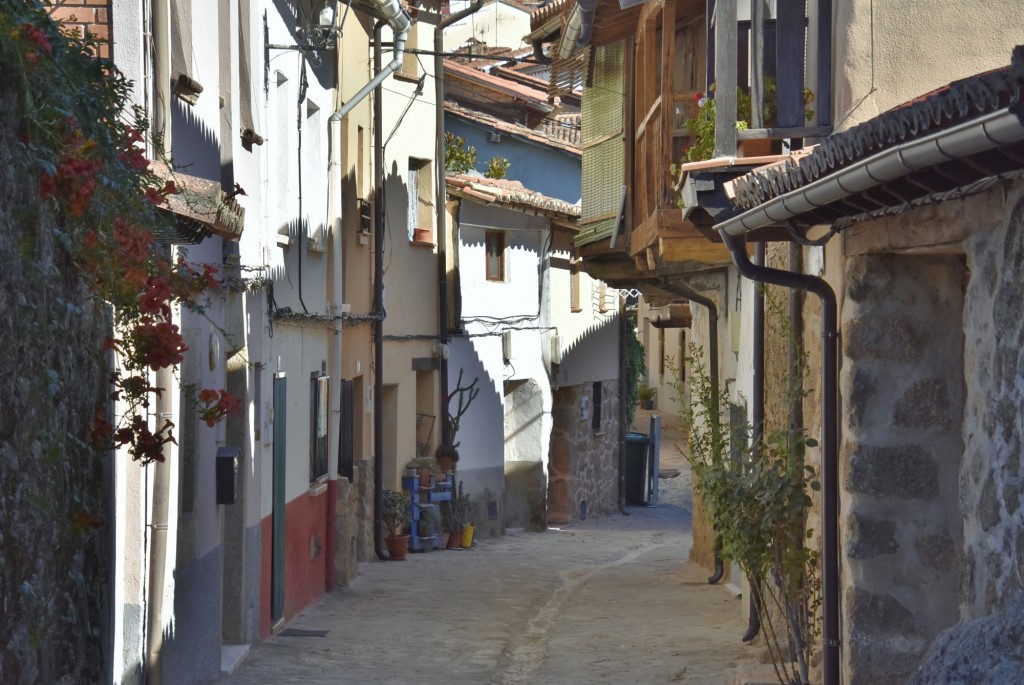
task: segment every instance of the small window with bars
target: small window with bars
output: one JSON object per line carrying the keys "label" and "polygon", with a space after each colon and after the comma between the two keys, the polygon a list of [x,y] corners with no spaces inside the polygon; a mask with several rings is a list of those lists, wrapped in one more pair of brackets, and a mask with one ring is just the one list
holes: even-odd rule
{"label": "small window with bars", "polygon": [[311,377],[310,394],[311,419],[310,428],[310,483],[317,483],[326,479],[328,471],[328,456],[329,376],[313,373]]}

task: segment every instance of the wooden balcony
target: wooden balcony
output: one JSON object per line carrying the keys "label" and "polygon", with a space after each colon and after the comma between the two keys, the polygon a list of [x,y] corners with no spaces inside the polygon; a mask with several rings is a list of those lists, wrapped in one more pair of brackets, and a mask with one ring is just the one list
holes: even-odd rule
{"label": "wooden balcony", "polygon": [[[639,8],[632,37],[626,37],[621,81],[603,82],[604,63],[596,52],[591,93],[622,92],[622,122],[587,140],[587,92],[584,96],[584,183],[586,187],[588,144],[597,147],[621,135],[624,172],[617,181],[604,164],[596,167],[605,179],[600,190],[590,192],[605,203],[588,217],[588,194],[585,188],[582,226],[595,225],[595,231],[582,231],[576,243],[588,272],[614,285],[654,283],[665,277],[729,263],[731,259],[710,227],[733,209],[721,193],[701,193],[700,200],[716,203],[703,212],[682,211],[677,178],[669,169],[687,161],[685,153],[691,141],[684,123],[698,113],[698,99],[707,93],[709,83],[716,83],[715,157],[735,158],[739,140],[753,139],[786,140],[791,148],[800,147],[803,138],[825,136],[831,131],[830,32],[832,0],[809,0],[806,16],[803,3],[779,2],[778,17],[762,17],[763,3],[753,0],[648,0]],[[625,36],[617,0],[600,0],[595,19],[595,42],[600,48],[599,29],[617,16],[615,41]],[[725,173],[705,174],[705,183],[719,184],[772,159],[761,157],[749,162],[729,161]],[[814,99],[814,121],[806,121],[804,72],[810,68],[817,77],[806,88],[825,96]],[[752,100],[745,130],[737,131],[738,88]],[[750,20],[737,21],[737,2],[750,2]],[[811,36],[813,64],[805,64],[806,36]],[[766,84],[770,85],[771,102],[764,107]],[[713,11],[718,20],[709,28],[708,11]],[[617,202],[622,185],[622,203]]]}

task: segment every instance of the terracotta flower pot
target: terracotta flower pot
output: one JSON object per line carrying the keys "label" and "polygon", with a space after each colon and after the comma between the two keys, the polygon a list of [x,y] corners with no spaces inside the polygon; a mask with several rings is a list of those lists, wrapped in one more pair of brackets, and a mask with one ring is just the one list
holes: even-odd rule
{"label": "terracotta flower pot", "polygon": [[389,560],[399,561],[405,560],[408,552],[409,535],[403,535],[399,536],[389,536],[384,539],[388,549]]}
{"label": "terracotta flower pot", "polygon": [[462,546],[463,530],[457,530],[450,533],[446,548],[447,549],[460,549]]}

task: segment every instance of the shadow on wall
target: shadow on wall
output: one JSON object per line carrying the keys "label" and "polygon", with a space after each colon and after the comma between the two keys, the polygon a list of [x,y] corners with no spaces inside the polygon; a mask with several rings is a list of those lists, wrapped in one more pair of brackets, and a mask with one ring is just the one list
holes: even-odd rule
{"label": "shadow on wall", "polygon": [[[391,164],[391,169],[384,182],[383,195],[382,199],[384,210],[384,247],[385,261],[384,268],[386,273],[390,265],[391,248],[397,243],[410,239],[409,233],[410,193],[404,177],[400,174],[397,161]],[[432,202],[430,208],[418,207],[416,211],[423,211],[432,210]]]}
{"label": "shadow on wall", "polygon": [[216,133],[196,115],[192,108],[177,98],[173,98],[171,122],[172,138],[172,151],[175,168],[182,173],[221,183],[220,142]]}
{"label": "shadow on wall", "polygon": [[502,508],[505,487],[504,454],[503,404],[496,387],[502,380],[489,376],[481,359],[478,344],[495,346],[496,353],[500,355],[500,337],[470,338],[463,336],[453,338],[448,368],[449,387],[453,389],[462,368],[464,385],[467,379],[479,378],[478,387],[480,392],[460,422],[460,429],[454,440],[459,443],[460,460],[456,477],[464,483],[465,492],[473,497],[474,511],[473,522],[477,529],[477,535],[484,537],[502,535],[504,531]]}

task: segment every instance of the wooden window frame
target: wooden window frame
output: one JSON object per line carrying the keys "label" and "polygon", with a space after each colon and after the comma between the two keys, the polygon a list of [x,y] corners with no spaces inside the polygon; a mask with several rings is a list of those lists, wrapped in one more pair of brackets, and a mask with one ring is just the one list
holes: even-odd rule
{"label": "wooden window frame", "polygon": [[[485,277],[487,281],[494,282],[505,282],[506,278],[505,259],[506,237],[504,231],[489,230],[485,232]],[[497,259],[497,273],[492,273],[491,260],[492,253],[496,253]]]}

